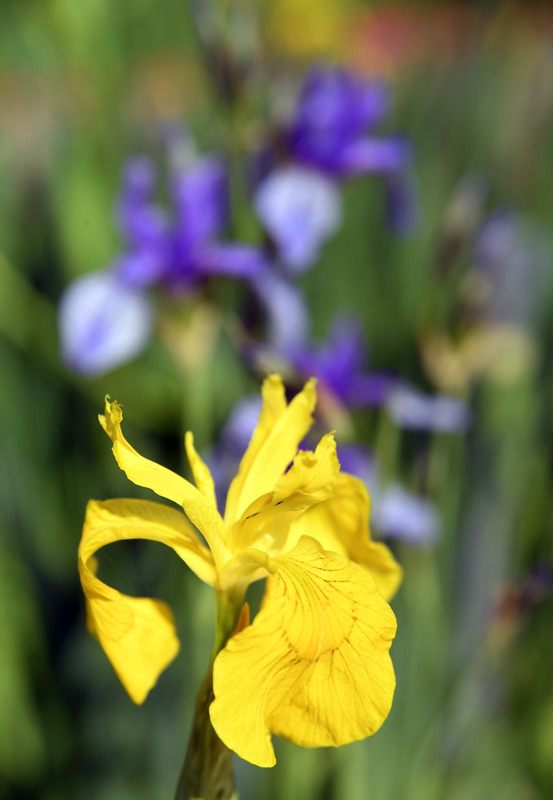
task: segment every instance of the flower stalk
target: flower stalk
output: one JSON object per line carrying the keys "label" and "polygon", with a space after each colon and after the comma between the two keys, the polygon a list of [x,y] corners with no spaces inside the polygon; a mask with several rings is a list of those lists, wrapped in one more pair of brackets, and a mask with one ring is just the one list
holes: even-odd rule
{"label": "flower stalk", "polygon": [[174,800],[238,800],[232,770],[232,762],[233,752],[220,740],[212,726],[209,715],[209,708],[214,698],[212,683],[212,664],[210,664],[197,698],[194,720],[186,756]]}
{"label": "flower stalk", "polygon": [[209,712],[209,708],[214,699],[213,686],[213,664],[217,655],[240,624],[243,604],[243,592],[239,596],[234,593],[216,591],[217,613],[216,634],[208,668],[198,694],[190,738],[184,763],[175,795],[175,800],[237,800],[238,796],[236,791],[232,769],[233,752],[220,740],[211,723]]}

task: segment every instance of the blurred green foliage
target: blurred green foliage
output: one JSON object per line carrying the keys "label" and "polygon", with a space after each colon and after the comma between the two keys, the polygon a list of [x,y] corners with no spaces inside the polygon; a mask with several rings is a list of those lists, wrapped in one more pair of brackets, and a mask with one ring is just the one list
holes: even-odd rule
{"label": "blurred green foliage", "polygon": [[[182,431],[192,428],[201,447],[213,443],[235,401],[256,384],[236,355],[229,329],[241,297],[225,293],[228,317],[202,365],[177,366],[160,341],[152,341],[143,357],[100,379],[81,379],[64,369],[57,354],[56,305],[63,287],[76,275],[106,266],[118,250],[112,212],[124,158],[135,152],[159,153],[162,125],[185,120],[203,149],[222,148],[235,157],[263,131],[276,82],[306,66],[269,47],[242,103],[229,110],[218,98],[189,9],[179,0],[80,0],[4,1],[0,6],[0,165],[0,443],[0,796],[3,800],[83,798],[109,800],[171,797],[184,755],[194,700],[211,647],[213,611],[212,595],[172,555],[149,543],[110,547],[102,557],[105,573],[117,588],[166,599],[176,612],[183,650],[142,708],[133,707],[86,627],[75,558],[85,504],[90,497],[146,496],[120,473],[96,419],[106,392],[125,404],[127,438],[142,452],[174,469],[183,470]],[[399,682],[391,716],[374,738],[334,751],[305,751],[280,741],[277,767],[266,772],[240,762],[235,769],[242,798],[410,800],[536,800],[553,796],[553,594],[553,435],[550,411],[553,398],[553,300],[550,283],[528,332],[539,358],[505,381],[485,372],[464,387],[475,417],[468,437],[405,435],[392,454],[382,418],[374,411],[356,420],[361,437],[375,444],[393,472],[410,481],[414,462],[424,457],[429,492],[440,508],[444,525],[435,548],[396,548],[406,579],[394,606],[400,624],[392,652]],[[421,222],[414,235],[397,239],[385,227],[382,194],[377,182],[359,181],[346,187],[344,225],[303,280],[316,337],[323,338],[336,310],[352,309],[361,314],[375,367],[392,369],[432,391],[422,345],[428,332],[437,328],[455,334],[461,280],[469,265],[470,229],[454,249],[445,274],[437,269],[451,230],[451,209],[462,178],[477,173],[489,186],[479,217],[506,203],[547,230],[553,207],[553,65],[550,48],[530,14],[541,7],[527,3],[505,21],[506,5],[472,17],[463,51],[448,58],[423,57],[394,71],[395,111],[390,124],[413,137]],[[212,5],[216,13],[237,15],[227,32],[231,46],[250,56],[248,32],[253,6],[233,1]],[[237,205],[234,222],[250,239],[257,234],[247,208]]]}

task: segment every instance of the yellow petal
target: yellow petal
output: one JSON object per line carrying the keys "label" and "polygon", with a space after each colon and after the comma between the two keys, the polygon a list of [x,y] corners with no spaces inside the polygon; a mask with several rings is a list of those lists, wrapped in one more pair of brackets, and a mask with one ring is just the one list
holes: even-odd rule
{"label": "yellow petal", "polygon": [[274,733],[302,746],[338,746],[363,738],[377,731],[389,712],[396,684],[389,649],[396,630],[395,617],[367,571],[337,554],[324,551],[314,539],[305,536],[292,551],[276,560],[276,570],[268,579],[262,607],[252,625],[232,637],[215,660],[213,677],[215,699],[210,708],[211,721],[221,740],[241,757],[259,766],[270,767],[276,762],[270,736]]}
{"label": "yellow petal", "polygon": [[333,434],[326,434],[320,441],[315,451],[300,451],[287,472],[279,478],[274,487],[273,500],[276,504],[286,501],[293,497],[297,498],[297,503],[306,507],[322,501],[330,497],[339,472],[339,464],[336,453],[336,446]]}
{"label": "yellow petal", "polygon": [[370,505],[370,498],[362,481],[342,472],[338,477],[332,498],[310,508],[303,514],[292,522],[286,544],[286,550],[293,548],[303,535],[308,535],[316,538],[323,548],[340,554],[369,570],[376,581],[380,592],[385,599],[389,600],[395,595],[402,578],[402,570],[389,549],[385,544],[372,541],[368,524]]}
{"label": "yellow petal", "polygon": [[108,586],[95,578],[92,571],[79,562],[82,586],[87,597],[87,621],[89,629],[97,637],[120,680],[133,701],[138,704],[142,703],[162,672],[178,653],[179,644],[171,611],[165,603],[153,599],[129,597]]}
{"label": "yellow petal", "polygon": [[114,401],[110,403],[106,396],[105,407],[105,415],[99,415],[99,421],[113,443],[113,452],[120,467],[131,481],[140,486],[148,488],[183,507],[190,520],[200,531],[205,538],[217,562],[225,560],[224,543],[226,532],[223,522],[213,503],[208,500],[200,490],[180,476],[168,469],[139,455],[124,437],[121,428],[122,414],[121,407]]}
{"label": "yellow petal", "polygon": [[215,491],[214,482],[208,467],[198,454],[194,446],[193,434],[190,432],[185,433],[185,447],[188,459],[194,478],[195,483],[197,487],[207,500],[209,504],[216,508],[217,506]]}
{"label": "yellow petal", "polygon": [[263,404],[257,427],[241,462],[239,470],[229,489],[225,513],[225,521],[230,527],[253,501],[274,489],[276,483],[295,456],[299,444],[312,424],[312,414],[316,401],[315,382],[311,379],[287,406],[281,377],[273,375],[265,380],[262,388]]}
{"label": "yellow petal", "polygon": [[245,510],[241,518],[234,525],[229,534],[229,547],[234,553],[252,546],[263,550],[272,555],[278,555],[286,539],[290,523],[312,505],[319,503],[331,497],[338,475],[339,465],[336,453],[336,445],[332,434],[327,434],[320,441],[315,451],[299,451],[290,468],[279,478],[274,487],[274,491],[259,498]]}
{"label": "yellow petal", "polygon": [[183,513],[173,508],[152,501],[128,499],[113,499],[105,501],[90,501],[87,506],[82,536],[79,548],[79,557],[85,562],[102,547],[116,541],[128,539],[145,539],[162,543],[172,548],[177,554],[195,573],[203,581],[211,585],[216,582],[216,573],[211,553],[202,543]]}
{"label": "yellow petal", "polygon": [[109,500],[104,502],[92,501],[88,504],[79,551],[79,569],[83,590],[86,597],[89,629],[96,635],[120,679],[134,702],[141,704],[163,670],[177,654],[179,646],[171,611],[165,603],[153,599],[129,597],[106,585],[96,577],[96,552],[105,545],[124,539],[149,539],[168,545],[185,561],[202,580],[213,584],[217,578],[210,552],[199,540],[182,512],[152,502],[140,500]]}

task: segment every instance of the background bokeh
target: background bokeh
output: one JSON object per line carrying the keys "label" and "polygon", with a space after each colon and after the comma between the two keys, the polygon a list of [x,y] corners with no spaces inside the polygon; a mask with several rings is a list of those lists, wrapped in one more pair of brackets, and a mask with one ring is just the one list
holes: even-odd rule
{"label": "background bokeh", "polygon": [[[440,515],[438,536],[426,545],[391,542],[406,577],[393,606],[399,622],[392,653],[398,678],[392,713],[377,736],[337,750],[304,750],[279,741],[276,767],[266,772],[241,762],[235,766],[241,797],[396,800],[536,800],[553,796],[553,370],[553,299],[551,223],[553,208],[553,18],[547,3],[368,3],[334,0],[230,0],[197,5],[176,0],[5,0],[0,5],[0,526],[0,798],[116,800],[172,797],[184,754],[194,701],[212,644],[212,594],[169,551],[148,542],[112,546],[102,555],[105,580],[130,593],[165,598],[175,610],[183,649],[142,708],[131,704],[99,646],[87,632],[75,558],[87,499],[145,495],[119,472],[97,420],[106,392],[125,405],[126,434],[138,451],[176,470],[186,470],[181,445],[184,430],[192,429],[199,449],[214,445],[235,403],[259,384],[237,351],[232,334],[245,306],[239,287],[229,283],[185,305],[182,331],[162,324],[140,357],[98,378],[75,375],[61,363],[56,308],[65,285],[78,276],[107,266],[121,247],[113,217],[124,160],[138,152],[158,159],[162,130],[184,122],[202,151],[223,150],[238,170],[269,129],[285,87],[297,87],[310,63],[326,61],[390,82],[395,102],[387,126],[412,138],[417,225],[408,235],[395,235],[386,224],[382,188],[377,181],[354,181],[344,186],[344,222],[302,279],[315,339],[324,339],[336,310],[360,315],[374,368],[392,370],[430,394],[445,390],[468,402],[473,422],[464,434],[402,432],[381,409],[358,412],[354,420],[359,439],[373,448],[385,472],[425,491]],[[508,208],[517,245],[499,246],[499,286],[514,280],[508,311],[494,312],[495,287],[483,302],[473,266],[476,236],[491,214]],[[227,103],[198,19],[206,12],[218,24],[219,42],[248,68],[238,97]],[[241,235],[254,243],[259,234],[244,192],[237,191],[233,220]],[[193,322],[198,305],[217,308],[217,324],[199,324]]]}

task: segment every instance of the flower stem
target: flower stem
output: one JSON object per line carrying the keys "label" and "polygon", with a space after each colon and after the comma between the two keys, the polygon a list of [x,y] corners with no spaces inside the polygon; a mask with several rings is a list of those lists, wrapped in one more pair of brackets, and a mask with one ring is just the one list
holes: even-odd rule
{"label": "flower stem", "polygon": [[233,752],[220,740],[211,723],[209,712],[209,708],[214,698],[213,687],[213,665],[216,655],[224,646],[236,628],[243,603],[243,594],[236,596],[217,591],[217,621],[215,642],[211,655],[209,666],[199,691],[196,703],[193,725],[185,760],[175,795],[175,800],[237,800],[238,796],[236,791],[232,769]]}
{"label": "flower stem", "polygon": [[209,706],[214,698],[212,686],[212,666],[210,665],[197,699],[194,721],[184,764],[174,800],[231,800],[237,797],[232,770],[232,762],[233,752],[222,743],[214,730],[209,717]]}

